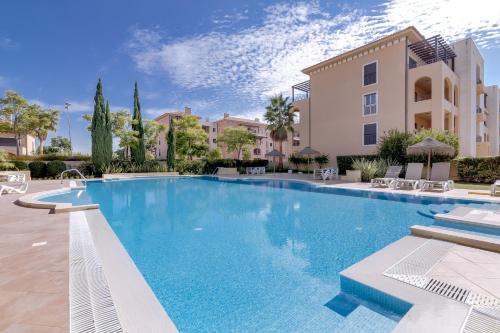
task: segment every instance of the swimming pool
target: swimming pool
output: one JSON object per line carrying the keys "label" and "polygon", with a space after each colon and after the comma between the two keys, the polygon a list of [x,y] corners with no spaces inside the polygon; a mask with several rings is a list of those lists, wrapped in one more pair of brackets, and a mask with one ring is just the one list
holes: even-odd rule
{"label": "swimming pool", "polygon": [[415,224],[428,225],[433,223],[432,215],[450,210],[457,205],[469,204],[485,208],[499,208],[495,205],[453,200],[317,187],[308,183],[272,180],[233,180],[219,181],[212,178],[180,177],[101,182],[89,182],[86,191],[77,190],[41,199],[47,201],[79,204],[98,203],[104,215],[180,332],[387,332],[395,327],[398,318],[376,310],[371,306],[360,305],[344,317],[327,306],[340,292],[339,272],[388,244],[408,234],[410,226]]}

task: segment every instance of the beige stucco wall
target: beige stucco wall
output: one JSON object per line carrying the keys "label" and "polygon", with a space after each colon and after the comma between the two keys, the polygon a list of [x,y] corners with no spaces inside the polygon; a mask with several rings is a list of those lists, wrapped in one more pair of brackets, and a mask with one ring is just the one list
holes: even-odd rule
{"label": "beige stucco wall", "polygon": [[[311,147],[330,156],[330,160],[335,164],[337,155],[364,154],[372,154],[376,152],[376,145],[364,146],[362,141],[363,129],[363,124],[370,123],[377,123],[378,129],[377,133],[378,137],[385,131],[396,129],[404,131],[405,127],[405,51],[406,45],[403,39],[397,39],[382,47],[377,47],[371,51],[364,52],[349,61],[344,61],[330,68],[314,73],[310,76],[311,92]],[[377,115],[363,116],[362,110],[363,94],[377,92],[378,98]],[[362,85],[363,65],[377,61],[377,83],[366,87]],[[301,122],[307,117],[301,116]]]}
{"label": "beige stucco wall", "polygon": [[488,113],[488,115],[486,120],[489,133],[490,145],[488,155],[495,156],[499,155],[500,151],[500,90],[497,85],[496,85],[486,87],[487,98],[486,101],[486,106]]}

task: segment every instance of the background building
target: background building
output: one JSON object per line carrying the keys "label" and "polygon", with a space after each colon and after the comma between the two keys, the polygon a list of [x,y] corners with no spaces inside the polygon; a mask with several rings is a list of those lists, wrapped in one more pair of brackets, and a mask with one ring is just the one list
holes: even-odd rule
{"label": "background building", "polygon": [[[276,149],[279,149],[279,143],[275,143],[271,138],[266,123],[257,118],[253,119],[249,119],[231,116],[226,112],[223,117],[215,121],[203,120],[200,116],[198,118],[202,127],[208,135],[208,143],[210,151],[218,147],[222,149],[223,158],[237,158],[237,152],[228,152],[223,144],[219,144],[217,140],[219,135],[223,133],[224,129],[228,128],[245,127],[247,130],[255,135],[257,139],[255,145],[250,147],[251,159],[267,159],[266,153],[274,149],[276,144]],[[177,111],[165,113],[155,119],[166,126],[166,131],[160,134],[156,147],[156,159],[166,159],[167,146],[166,139],[166,135],[170,123],[170,119],[176,119],[186,115],[192,115],[192,111],[189,107],[185,107],[183,111]],[[295,135],[295,141],[290,133],[288,141],[283,141],[283,153],[285,154],[284,161],[294,150],[290,147],[298,147],[297,137]]]}
{"label": "background building", "polygon": [[[0,133],[0,150],[4,150],[11,154],[16,155],[17,153],[17,140],[15,134],[7,133]],[[22,135],[19,144],[19,155],[34,155],[36,151],[36,142],[34,137],[30,135]]]}
{"label": "background building", "polygon": [[[460,139],[460,155],[465,156],[497,155],[499,130],[498,121],[498,87],[484,87],[484,61],[472,39],[468,38],[449,45],[439,35],[427,39],[413,26],[302,70],[311,80],[292,86],[293,101],[300,113],[300,121],[296,126],[300,135],[299,148],[309,146],[329,155],[333,163],[337,155],[375,154],[379,137],[385,132],[392,129],[409,132],[427,128],[456,132]],[[487,94],[492,96],[488,101]]]}

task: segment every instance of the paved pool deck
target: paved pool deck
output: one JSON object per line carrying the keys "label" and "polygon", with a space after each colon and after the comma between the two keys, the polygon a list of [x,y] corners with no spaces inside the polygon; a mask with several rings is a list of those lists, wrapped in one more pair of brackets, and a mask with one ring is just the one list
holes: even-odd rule
{"label": "paved pool deck", "polygon": [[[39,332],[44,333],[60,333],[69,331],[69,312],[68,273],[69,269],[68,252],[69,241],[68,226],[69,215],[65,213],[61,214],[50,214],[48,209],[30,209],[17,206],[13,202],[23,195],[13,194],[0,196],[0,332],[7,333]],[[30,181],[28,193],[32,193],[61,188],[60,181],[50,180]]]}

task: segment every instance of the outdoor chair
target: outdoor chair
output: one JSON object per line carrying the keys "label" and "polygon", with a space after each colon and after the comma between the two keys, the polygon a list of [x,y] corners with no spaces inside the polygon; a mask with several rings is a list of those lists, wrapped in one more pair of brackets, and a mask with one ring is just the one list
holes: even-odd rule
{"label": "outdoor chair", "polygon": [[431,173],[430,180],[424,180],[421,184],[421,191],[439,189],[444,192],[450,190],[454,188],[454,182],[451,180],[449,180],[450,168],[450,162],[444,162],[440,163],[433,163]]}
{"label": "outdoor chair", "polygon": [[423,166],[423,163],[408,163],[406,173],[404,179],[397,179],[394,181],[392,183],[393,188],[398,189],[411,187],[413,189],[417,189],[420,185]]}
{"label": "outdoor chair", "polygon": [[392,183],[398,179],[402,169],[402,166],[389,166],[384,176],[385,177],[371,179],[371,186],[374,187],[390,187]]}

